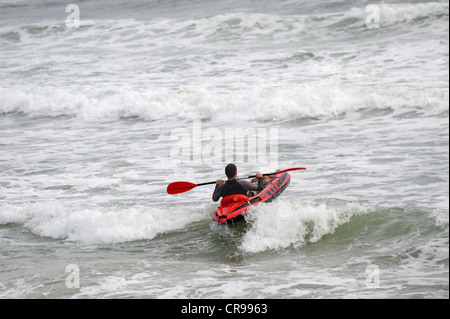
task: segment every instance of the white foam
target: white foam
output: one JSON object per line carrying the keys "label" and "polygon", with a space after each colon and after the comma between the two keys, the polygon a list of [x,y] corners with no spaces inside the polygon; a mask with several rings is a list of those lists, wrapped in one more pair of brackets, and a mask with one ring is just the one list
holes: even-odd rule
{"label": "white foam", "polygon": [[430,2],[428,3],[406,4],[385,4],[381,5],[380,11],[380,15],[381,23],[387,25],[392,25],[390,24],[409,22],[414,20],[428,17],[430,18],[435,17],[441,15],[449,15],[449,3]]}
{"label": "white foam", "polygon": [[[435,209],[430,215],[435,221],[435,225],[444,229],[446,228],[448,231],[449,221],[449,210],[447,209]],[[447,201],[447,208],[448,206],[448,199]]]}
{"label": "white foam", "polygon": [[333,204],[306,202],[298,200],[293,201],[281,200],[270,204],[257,206],[249,215],[248,219],[251,224],[251,229],[245,234],[240,248],[246,252],[254,253],[267,250],[287,248],[291,246],[296,247],[300,247],[309,242],[315,242],[321,239],[324,235],[333,233],[337,227],[349,221],[353,216],[369,213],[372,209],[371,207],[357,203],[339,204]]}
{"label": "white foam", "polygon": [[258,120],[288,120],[307,117],[331,117],[365,109],[417,109],[437,113],[448,111],[448,89],[420,91],[403,88],[380,89],[340,86],[325,82],[321,84],[300,84],[282,88],[249,87],[244,90],[226,92],[201,89],[186,91],[172,91],[168,89],[137,89],[129,87],[108,87],[91,89],[65,88],[32,88],[0,89],[0,113],[21,113],[31,116],[74,116],[86,120],[114,120],[123,117],[137,117],[147,120],[155,120],[171,118],[192,119],[202,118],[223,121],[224,117],[237,120],[246,117]]}
{"label": "white foam", "polygon": [[[435,18],[440,16],[449,14],[449,3],[429,2],[427,3],[392,3],[388,4],[384,3],[380,4],[373,3],[379,11],[379,19],[380,27],[386,27],[398,24],[408,23],[415,20],[427,18]],[[366,11],[367,6],[358,6],[360,7],[355,7],[343,14],[343,18],[358,18],[358,21],[365,23],[365,18],[371,10]]]}
{"label": "white foam", "polygon": [[[361,29],[359,42],[347,44],[347,35],[341,40],[339,26],[343,20],[355,18],[359,29],[364,23],[366,14],[363,6],[344,12],[306,16],[302,15],[283,15],[242,12],[184,19],[116,20],[102,20],[86,23],[79,29],[67,29],[62,21],[41,21],[28,25],[0,24],[0,35],[17,34],[17,43],[4,38],[5,50],[0,52],[0,59],[3,63],[0,93],[0,114],[18,112],[33,116],[74,116],[84,119],[113,119],[135,116],[148,120],[172,117],[179,118],[240,118],[247,116],[261,120],[288,119],[305,117],[332,116],[366,108],[394,108],[405,107],[448,111],[448,43],[444,37],[449,34],[439,21],[441,16],[448,16],[448,4],[428,3],[422,4],[380,5],[381,26],[430,17],[430,26],[412,32],[412,39],[398,41],[398,32],[384,38],[379,47],[372,47],[373,41]],[[325,37],[319,47],[305,33]]]}
{"label": "white foam", "polygon": [[107,208],[97,207],[78,208],[66,206],[58,202],[38,203],[28,204],[21,207],[8,205],[0,207],[0,224],[13,223],[22,224],[33,233],[40,236],[89,244],[102,244],[124,242],[136,240],[151,239],[160,234],[183,228],[189,223],[206,218],[201,210],[193,211],[185,207],[169,209],[163,209],[154,207],[138,206],[126,208],[116,207]]}
{"label": "white foam", "polygon": [[0,207],[0,224],[19,223],[24,223],[28,217],[27,218],[27,214],[23,212],[21,208],[16,206],[6,204]]}

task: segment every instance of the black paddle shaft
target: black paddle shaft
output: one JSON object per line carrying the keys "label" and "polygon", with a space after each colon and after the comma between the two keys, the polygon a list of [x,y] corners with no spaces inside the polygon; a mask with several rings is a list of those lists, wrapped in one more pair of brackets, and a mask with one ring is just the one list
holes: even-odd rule
{"label": "black paddle shaft", "polygon": [[[279,173],[280,173],[293,170],[302,170],[307,169],[302,167],[300,168],[293,168],[280,171],[275,172],[273,173],[269,173],[263,174],[263,176],[267,176],[272,175]],[[213,182],[209,182],[205,183],[197,184],[197,186],[207,185],[214,184],[217,182],[215,181]],[[238,179],[247,179],[254,178],[257,176],[255,175],[245,177],[241,178]]]}
{"label": "black paddle shaft", "polygon": [[[217,182],[215,181],[213,182],[209,182],[197,184],[197,186],[201,186],[206,185],[214,184]],[[256,177],[256,175],[251,175],[253,176],[242,177],[244,178],[237,178],[240,179],[247,179]],[[264,176],[267,175],[273,175],[271,174],[264,174]]]}

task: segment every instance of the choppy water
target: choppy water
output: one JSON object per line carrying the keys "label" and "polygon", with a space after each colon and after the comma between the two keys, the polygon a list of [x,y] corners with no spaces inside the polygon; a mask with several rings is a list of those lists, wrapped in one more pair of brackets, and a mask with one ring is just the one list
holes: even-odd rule
{"label": "choppy water", "polygon": [[[66,26],[66,2],[12,0],[0,3],[0,298],[236,298],[448,298],[449,142],[449,84],[448,2],[377,2],[380,28],[369,28],[367,3],[362,1],[79,1],[80,28]],[[275,202],[252,209],[246,222],[231,228],[212,225],[211,217],[216,204],[211,201],[213,186],[204,186],[176,196],[166,195],[166,186],[173,181],[208,182],[224,176],[223,169],[229,159],[230,154],[242,175],[303,166],[308,170],[292,173],[290,186]],[[227,142],[228,132],[257,132],[257,142],[266,147],[270,161],[250,153],[248,136],[243,158]],[[79,271],[79,287],[70,286],[71,280],[74,268]],[[180,150],[176,134],[186,142]]]}

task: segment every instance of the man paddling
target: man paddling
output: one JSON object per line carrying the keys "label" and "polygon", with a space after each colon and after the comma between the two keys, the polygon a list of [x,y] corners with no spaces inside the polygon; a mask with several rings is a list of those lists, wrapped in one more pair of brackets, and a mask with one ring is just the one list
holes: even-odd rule
{"label": "man paddling", "polygon": [[256,177],[258,180],[258,185],[253,184],[248,181],[242,180],[237,180],[237,167],[233,164],[228,164],[225,169],[225,173],[228,179],[225,183],[222,179],[217,180],[215,189],[212,197],[213,201],[218,201],[220,197],[224,197],[230,195],[239,194],[248,195],[248,191],[260,191],[264,188],[264,184],[263,175],[257,172]]}

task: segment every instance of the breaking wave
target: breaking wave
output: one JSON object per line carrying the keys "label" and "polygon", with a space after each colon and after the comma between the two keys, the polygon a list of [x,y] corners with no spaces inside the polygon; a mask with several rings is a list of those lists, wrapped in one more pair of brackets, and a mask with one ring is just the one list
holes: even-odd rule
{"label": "breaking wave", "polygon": [[250,230],[245,234],[240,248],[245,252],[255,253],[267,250],[272,250],[281,249],[289,247],[300,247],[309,242],[316,242],[326,235],[334,233],[337,227],[349,222],[352,217],[369,213],[375,210],[373,207],[357,203],[335,204],[305,202],[297,200],[293,201],[279,201],[266,205],[258,206],[248,218],[247,218],[251,225]]}
{"label": "breaking wave", "polygon": [[48,117],[69,116],[87,120],[115,120],[128,117],[136,117],[144,120],[179,119],[209,119],[214,120],[250,118],[263,121],[272,120],[286,120],[315,117],[333,117],[356,111],[375,109],[413,109],[436,113],[449,111],[448,90],[430,90],[423,92],[402,88],[381,89],[355,88],[321,85],[302,84],[287,88],[258,88],[227,92],[206,90],[184,91],[172,91],[168,89],[137,89],[120,87],[84,89],[27,88],[12,90],[0,89],[0,114],[17,113],[35,117]]}

